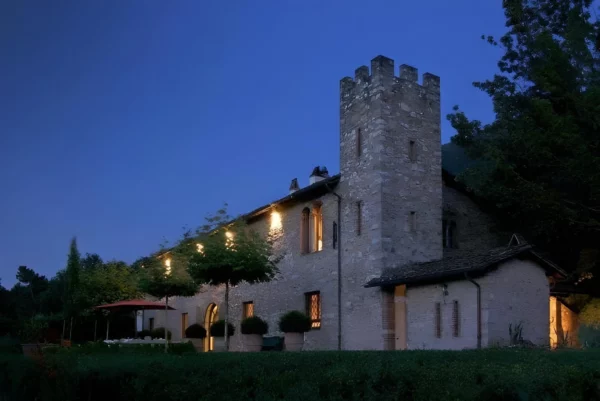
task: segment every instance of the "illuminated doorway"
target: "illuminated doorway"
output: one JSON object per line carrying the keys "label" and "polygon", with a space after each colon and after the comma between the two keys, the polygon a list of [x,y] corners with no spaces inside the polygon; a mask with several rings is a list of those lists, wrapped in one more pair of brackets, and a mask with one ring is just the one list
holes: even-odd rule
{"label": "illuminated doorway", "polygon": [[209,331],[212,324],[218,320],[218,308],[216,304],[212,303],[208,307],[206,311],[205,318],[204,326],[207,331],[207,335],[204,341],[204,351],[214,351],[214,338],[209,335]]}

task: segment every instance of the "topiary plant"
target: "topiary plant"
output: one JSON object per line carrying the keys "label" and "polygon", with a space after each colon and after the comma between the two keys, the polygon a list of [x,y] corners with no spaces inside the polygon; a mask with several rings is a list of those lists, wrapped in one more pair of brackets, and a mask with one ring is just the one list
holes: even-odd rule
{"label": "topiary plant", "polygon": [[257,316],[253,316],[242,320],[241,325],[241,330],[242,334],[250,334],[263,335],[268,332],[268,323]]}
{"label": "topiary plant", "polygon": [[[225,327],[224,320],[217,320],[210,328],[210,335],[214,337],[224,337],[224,331]],[[233,336],[235,331],[235,327],[230,323],[228,323],[228,336]]]}
{"label": "topiary plant", "polygon": [[185,329],[185,334],[186,338],[198,339],[202,339],[206,337],[207,333],[205,329],[202,325],[198,324],[193,324],[191,325]]}
{"label": "topiary plant", "polygon": [[[164,339],[164,337],[165,329],[162,327],[156,327],[158,328],[154,328],[151,332],[151,337],[156,339],[157,338]],[[171,340],[172,334],[170,330],[167,330],[167,340]]]}
{"label": "topiary plant", "polygon": [[[152,333],[151,331],[147,329],[143,329],[137,333],[137,337],[143,339],[148,336],[152,337]],[[164,333],[163,334],[164,336]]]}
{"label": "topiary plant", "polygon": [[311,321],[309,317],[303,313],[299,311],[290,311],[285,314],[280,318],[279,325],[280,330],[285,333],[303,333],[311,330]]}

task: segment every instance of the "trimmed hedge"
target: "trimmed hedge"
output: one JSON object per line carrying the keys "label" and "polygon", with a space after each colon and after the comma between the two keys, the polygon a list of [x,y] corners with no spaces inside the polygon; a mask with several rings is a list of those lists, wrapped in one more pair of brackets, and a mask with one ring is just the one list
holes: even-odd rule
{"label": "trimmed hedge", "polygon": [[12,355],[0,355],[0,399],[26,401],[37,399],[46,401],[103,400],[127,400],[162,401],[196,399],[221,401],[254,400],[266,401],[345,400],[389,401],[394,400],[541,400],[600,400],[600,351],[485,350],[481,351],[329,352],[277,353],[217,353],[180,356],[170,355],[56,355],[47,357],[43,367],[30,360]]}
{"label": "trimmed hedge", "polygon": [[[154,339],[164,339],[165,334],[165,330],[164,327],[159,327],[152,330],[151,331],[151,337]],[[171,331],[167,329],[167,332],[168,340],[171,340],[172,335]]]}
{"label": "trimmed hedge", "polygon": [[203,339],[205,338],[207,333],[205,328],[202,325],[198,324],[192,324],[185,329],[185,337],[191,339]]}
{"label": "trimmed hedge", "polygon": [[[57,347],[57,346],[42,348],[44,355],[48,356],[57,354],[64,355],[88,355],[121,354],[164,354],[165,347],[164,344],[108,344],[101,342],[96,343],[88,343],[84,345],[77,345],[70,347]],[[178,355],[196,352],[193,344],[186,342],[181,343],[170,343],[168,349],[168,353]]]}
{"label": "trimmed hedge", "polygon": [[305,314],[299,311],[290,311],[281,316],[279,323],[279,327],[281,332],[288,333],[302,333],[307,332],[311,330],[311,321],[309,317]]}
{"label": "trimmed hedge", "polygon": [[[215,322],[214,322],[210,328],[209,331],[210,335],[216,337],[224,337],[225,324],[224,320],[219,320]],[[228,336],[230,337],[234,335],[235,333],[235,328],[232,323],[228,322]]]}
{"label": "trimmed hedge", "polygon": [[242,320],[241,325],[241,334],[248,334],[263,335],[268,332],[268,323],[259,317],[257,316],[253,316]]}

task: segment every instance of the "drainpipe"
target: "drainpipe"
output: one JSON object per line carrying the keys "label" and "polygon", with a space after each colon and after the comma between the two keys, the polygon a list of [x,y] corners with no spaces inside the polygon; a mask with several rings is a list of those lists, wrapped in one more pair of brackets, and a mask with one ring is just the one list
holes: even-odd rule
{"label": "drainpipe", "polygon": [[477,349],[481,349],[482,337],[482,331],[481,316],[482,312],[481,307],[481,286],[475,281],[471,278],[470,278],[466,272],[464,275],[466,279],[476,286],[477,290]]}
{"label": "drainpipe", "polygon": [[326,188],[335,196],[337,197],[337,227],[338,231],[337,236],[338,265],[337,271],[338,285],[338,300],[338,350],[342,350],[342,280],[341,275],[342,271],[341,266],[342,268],[341,255],[342,251],[341,232],[341,203],[342,199],[340,195],[334,191],[332,189],[327,183]]}

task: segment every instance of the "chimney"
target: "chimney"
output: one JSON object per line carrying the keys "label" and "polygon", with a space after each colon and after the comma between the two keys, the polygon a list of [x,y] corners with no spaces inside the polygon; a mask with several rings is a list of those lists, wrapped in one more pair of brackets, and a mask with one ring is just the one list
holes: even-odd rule
{"label": "chimney", "polygon": [[300,189],[297,178],[293,178],[295,179],[292,179],[289,189],[289,194],[291,194],[295,192]]}
{"label": "chimney", "polygon": [[309,178],[309,182],[311,185],[317,182],[329,177],[328,171],[326,167],[324,166],[318,166],[313,169],[313,170]]}

